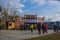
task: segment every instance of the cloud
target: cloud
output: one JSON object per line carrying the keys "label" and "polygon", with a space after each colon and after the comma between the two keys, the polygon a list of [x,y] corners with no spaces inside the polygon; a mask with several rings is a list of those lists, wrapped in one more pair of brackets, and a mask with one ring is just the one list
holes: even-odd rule
{"label": "cloud", "polygon": [[32,3],[35,3],[39,5],[44,5],[46,1],[47,0],[31,0]]}
{"label": "cloud", "polygon": [[[22,0],[0,0],[0,5],[3,5],[5,8],[7,8],[7,5],[9,7],[9,15],[11,12],[10,12],[11,10],[13,11],[12,8],[15,8],[17,11],[19,11],[19,13],[22,13],[24,11],[21,8],[25,7],[25,5],[20,2]],[[19,14],[17,13],[17,14]]]}
{"label": "cloud", "polygon": [[36,3],[36,4],[40,5],[44,5],[46,2],[46,0],[26,0],[22,1],[25,2],[29,1],[34,4]]}
{"label": "cloud", "polygon": [[46,17],[46,21],[49,22],[60,21],[60,14],[58,13],[54,16],[44,16]]}
{"label": "cloud", "polygon": [[60,14],[55,14],[57,15],[53,17],[53,21],[60,21]]}
{"label": "cloud", "polygon": [[25,12],[21,9],[17,10],[21,13]]}
{"label": "cloud", "polygon": [[58,8],[57,11],[58,12],[60,13],[60,8]]}
{"label": "cloud", "polygon": [[60,10],[57,10],[57,12],[58,14],[56,15],[60,14]]}
{"label": "cloud", "polygon": [[60,10],[57,11],[60,12]]}
{"label": "cloud", "polygon": [[43,11],[44,13],[48,11],[49,10],[45,9]]}
{"label": "cloud", "polygon": [[28,1],[29,0],[23,0],[24,3]]}
{"label": "cloud", "polygon": [[60,17],[60,13],[58,13],[54,16],[56,17]]}
{"label": "cloud", "polygon": [[16,8],[19,8],[24,7],[26,6],[21,3],[20,4],[20,0],[11,0],[9,1],[12,6],[16,6]]}
{"label": "cloud", "polygon": [[0,0],[0,4],[1,4],[6,7],[8,6],[6,5],[10,5],[10,7],[13,6],[11,7],[21,8],[26,6],[21,3],[20,4],[20,0]]}
{"label": "cloud", "polygon": [[53,0],[49,0],[51,1],[48,1],[50,5],[60,5],[60,1],[54,0],[56,1]]}

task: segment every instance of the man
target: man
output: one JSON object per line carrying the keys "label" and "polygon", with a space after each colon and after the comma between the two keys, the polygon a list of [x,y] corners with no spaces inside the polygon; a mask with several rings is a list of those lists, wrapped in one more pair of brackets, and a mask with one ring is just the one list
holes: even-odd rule
{"label": "man", "polygon": [[45,24],[43,22],[42,27],[43,35],[45,32]]}
{"label": "man", "polygon": [[54,32],[57,32],[58,28],[57,22],[56,24],[55,22],[53,28],[54,26]]}
{"label": "man", "polygon": [[32,24],[30,24],[31,33],[32,32],[33,32],[34,25]]}
{"label": "man", "polygon": [[38,32],[40,36],[41,33],[41,23],[38,23],[37,26]]}

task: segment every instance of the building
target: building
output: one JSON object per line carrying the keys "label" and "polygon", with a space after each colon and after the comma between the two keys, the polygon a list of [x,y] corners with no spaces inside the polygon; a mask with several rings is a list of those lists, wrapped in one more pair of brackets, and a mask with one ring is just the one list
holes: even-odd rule
{"label": "building", "polygon": [[24,17],[20,17],[20,24],[23,25],[24,25]]}
{"label": "building", "polygon": [[29,29],[30,28],[30,24],[33,24],[35,29],[37,25],[37,15],[24,15],[24,23],[25,29]]}
{"label": "building", "polygon": [[16,29],[20,29],[20,17],[17,17],[15,22],[16,28]]}
{"label": "building", "polygon": [[45,17],[37,17],[37,22],[45,22]]}

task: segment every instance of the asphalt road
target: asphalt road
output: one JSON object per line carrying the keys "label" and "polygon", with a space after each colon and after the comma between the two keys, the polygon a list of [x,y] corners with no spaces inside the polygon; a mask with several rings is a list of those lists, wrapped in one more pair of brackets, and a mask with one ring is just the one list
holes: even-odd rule
{"label": "asphalt road", "polygon": [[34,37],[41,36],[49,34],[52,34],[53,32],[53,30],[48,30],[48,33],[46,34],[42,34],[41,32],[41,35],[38,35],[38,31],[36,30],[35,29],[33,33],[30,32],[30,29],[29,31],[25,31],[15,30],[1,30],[0,33],[0,40],[21,40],[30,38]]}

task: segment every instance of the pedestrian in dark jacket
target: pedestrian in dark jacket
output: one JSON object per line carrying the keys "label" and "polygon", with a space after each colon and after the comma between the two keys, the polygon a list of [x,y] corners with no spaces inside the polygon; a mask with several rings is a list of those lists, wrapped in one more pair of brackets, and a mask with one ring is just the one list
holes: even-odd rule
{"label": "pedestrian in dark jacket", "polygon": [[58,26],[56,22],[53,27],[54,27],[54,32],[57,32],[58,28]]}
{"label": "pedestrian in dark jacket", "polygon": [[38,32],[40,36],[41,33],[41,23],[38,23],[37,26]]}
{"label": "pedestrian in dark jacket", "polygon": [[43,35],[45,32],[45,24],[43,22],[42,27]]}

